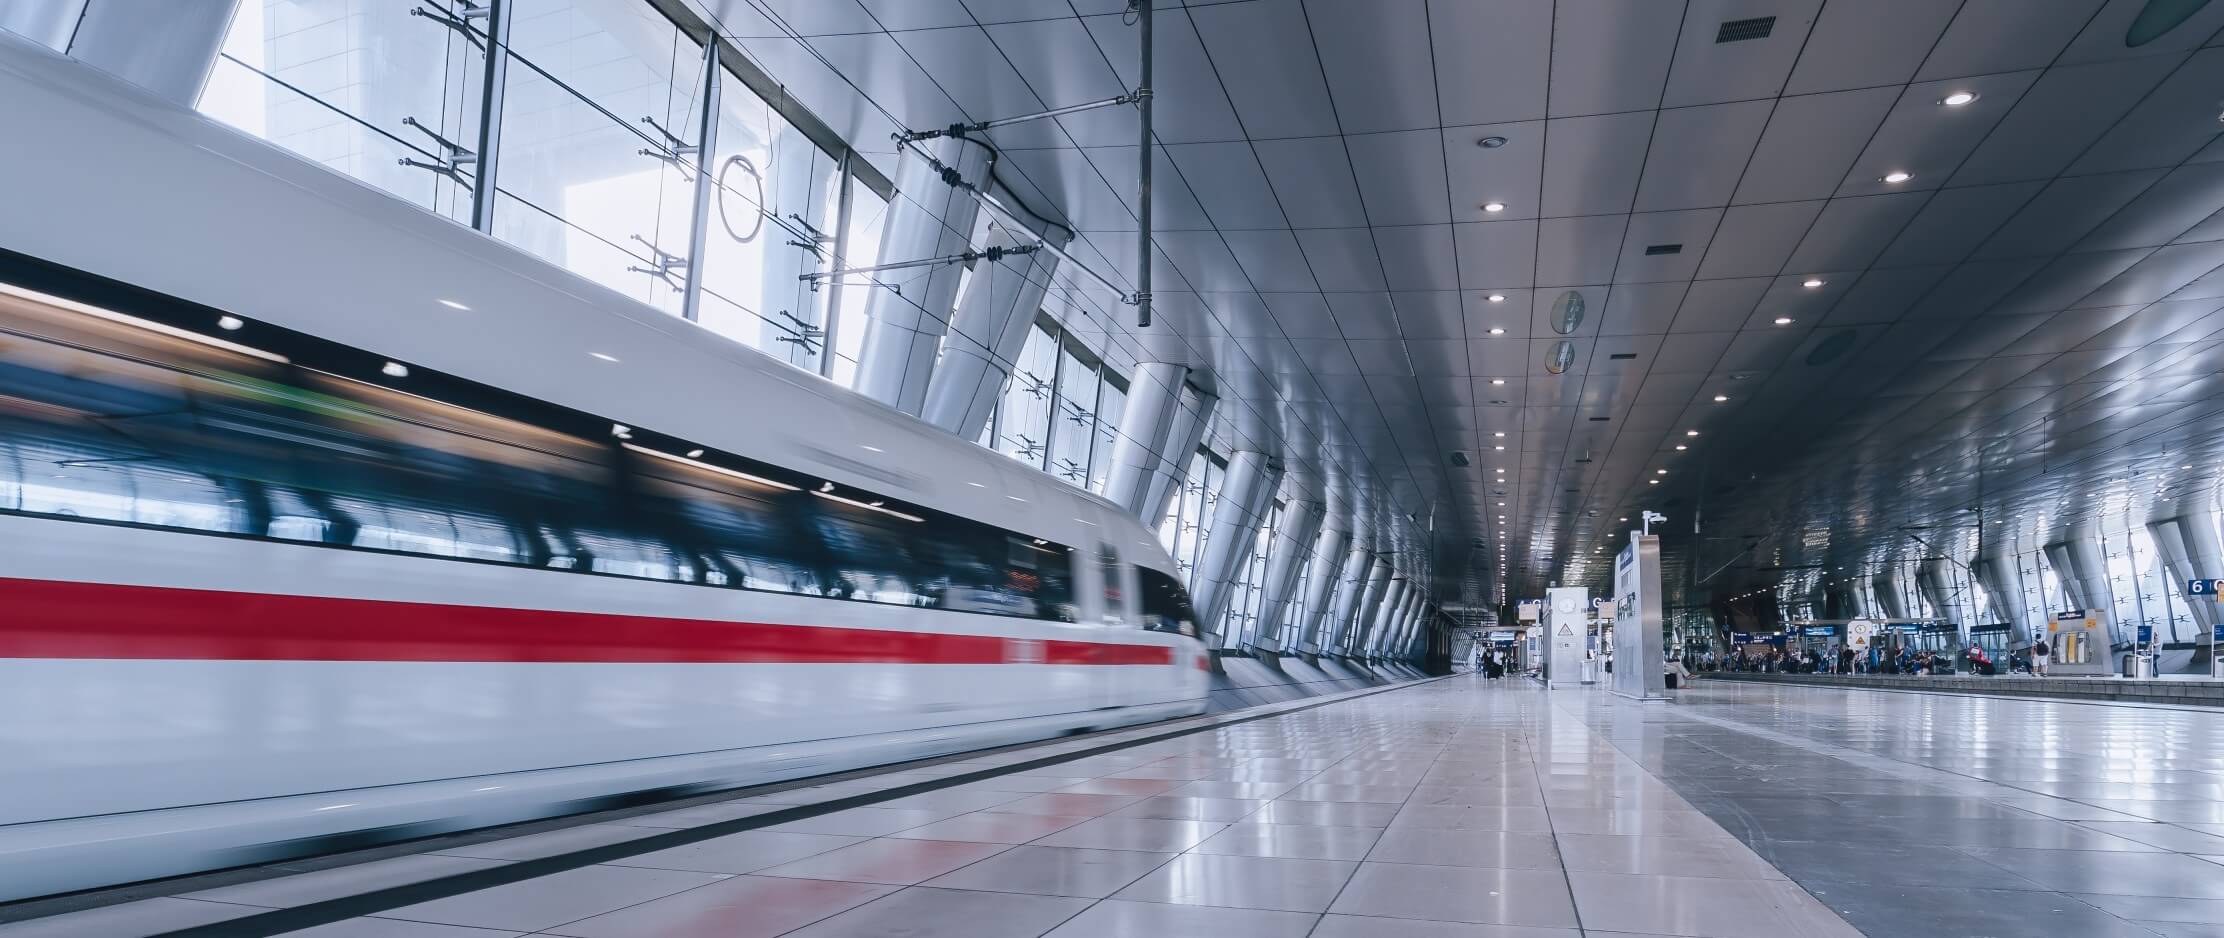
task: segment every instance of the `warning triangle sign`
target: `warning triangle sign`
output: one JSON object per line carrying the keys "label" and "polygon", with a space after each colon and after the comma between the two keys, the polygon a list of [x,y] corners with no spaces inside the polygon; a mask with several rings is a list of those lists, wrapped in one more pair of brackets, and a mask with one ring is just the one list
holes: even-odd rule
{"label": "warning triangle sign", "polygon": [[1563,624],[1559,627],[1558,634],[1564,636],[1572,636],[1574,632],[1571,624]]}

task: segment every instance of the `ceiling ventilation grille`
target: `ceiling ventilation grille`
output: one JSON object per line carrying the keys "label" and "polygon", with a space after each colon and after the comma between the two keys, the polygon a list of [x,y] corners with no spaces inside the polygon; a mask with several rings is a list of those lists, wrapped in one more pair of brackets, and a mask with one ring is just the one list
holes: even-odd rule
{"label": "ceiling ventilation grille", "polygon": [[1670,244],[1659,244],[1647,246],[1644,252],[1646,256],[1655,256],[1680,254],[1683,248],[1683,244],[1677,243]]}
{"label": "ceiling ventilation grille", "polygon": [[1719,26],[1716,40],[1717,44],[1768,38],[1771,34],[1776,20],[1775,16],[1723,21]]}
{"label": "ceiling ventilation grille", "polygon": [[1611,353],[1609,357],[1612,360],[1633,360],[1637,358],[1637,353]]}

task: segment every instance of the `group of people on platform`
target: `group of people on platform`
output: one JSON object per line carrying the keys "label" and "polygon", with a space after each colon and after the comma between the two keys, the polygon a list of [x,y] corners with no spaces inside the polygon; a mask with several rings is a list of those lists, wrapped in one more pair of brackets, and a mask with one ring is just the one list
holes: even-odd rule
{"label": "group of people on platform", "polygon": [[1479,648],[1473,659],[1473,669],[1491,679],[1502,678],[1510,665],[1511,653],[1492,648]]}
{"label": "group of people on platform", "polygon": [[1743,646],[1720,658],[1709,650],[1686,663],[1692,670],[1800,674],[1877,674],[1930,675],[1964,673],[1991,676],[2003,673],[2046,676],[2052,648],[2044,640],[2010,652],[2007,663],[1996,662],[1983,647],[1975,643],[1952,653],[1903,646],[1894,652],[1875,645],[1863,652],[1844,646],[1833,646],[1827,653],[1814,647],[1790,651],[1776,649],[1750,654]]}

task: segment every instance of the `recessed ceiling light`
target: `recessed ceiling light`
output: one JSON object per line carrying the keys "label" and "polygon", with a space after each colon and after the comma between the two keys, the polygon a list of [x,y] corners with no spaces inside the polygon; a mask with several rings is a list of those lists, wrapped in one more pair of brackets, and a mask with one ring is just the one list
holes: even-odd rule
{"label": "recessed ceiling light", "polygon": [[1977,93],[1969,91],[1957,91],[1949,94],[1940,100],[1940,104],[1949,107],[1960,107],[1974,102],[1980,97]]}
{"label": "recessed ceiling light", "polygon": [[1506,330],[1502,327],[1493,327],[1488,330],[1488,334],[1493,336],[1505,334]]}
{"label": "recessed ceiling light", "polygon": [[392,377],[399,378],[408,376],[410,370],[403,364],[389,361],[384,364],[381,370],[383,374]]}
{"label": "recessed ceiling light", "polygon": [[[1494,437],[1501,438],[1505,437],[1506,433],[1503,431],[1495,431],[1493,435]],[[2189,465],[2187,468],[2191,468]]]}
{"label": "recessed ceiling light", "polygon": [[1882,182],[1892,184],[1896,184],[1908,181],[1913,178],[1911,173],[1904,171],[1893,171],[1880,178]]}
{"label": "recessed ceiling light", "polygon": [[1728,395],[1718,394],[1713,396],[1712,400],[1717,403],[1727,402],[1730,399],[1726,396]]}
{"label": "recessed ceiling light", "polygon": [[1686,437],[1696,437],[1700,435],[1700,431],[1694,429],[1686,430]]}
{"label": "recessed ceiling light", "polygon": [[438,303],[449,308],[461,311],[468,311],[472,308],[467,305],[456,301],[446,299],[438,299]]}
{"label": "recessed ceiling light", "polygon": [[1660,479],[1654,478],[1656,479],[1649,479],[1647,480],[1649,484],[1654,484],[1656,485],[1660,483]]}
{"label": "recessed ceiling light", "polygon": [[1498,445],[1494,447],[1494,450],[1499,451],[1503,451],[1507,448],[1503,445]]}
{"label": "recessed ceiling light", "polygon": [[706,450],[699,448],[688,450],[686,455],[690,458],[699,458],[703,456]]}
{"label": "recessed ceiling light", "polygon": [[1664,475],[1669,471],[1663,468],[1655,470],[1657,475]]}
{"label": "recessed ceiling light", "polygon": [[217,325],[222,329],[228,331],[235,331],[241,329],[244,325],[244,321],[238,317],[229,315],[223,315],[217,321]]}
{"label": "recessed ceiling light", "polygon": [[1503,202],[1491,201],[1483,204],[1482,209],[1488,213],[1498,213],[1503,211],[1506,206]]}
{"label": "recessed ceiling light", "polygon": [[1480,138],[1477,142],[1480,147],[1488,149],[1495,149],[1503,146],[1508,142],[1506,137],[1502,136],[1493,135]]}
{"label": "recessed ceiling light", "polygon": [[1779,316],[1774,319],[1773,323],[1780,326],[1792,324],[1795,320],[1787,316]]}
{"label": "recessed ceiling light", "polygon": [[1673,447],[1677,451],[1685,451],[1689,448],[1685,445],[1680,444]]}
{"label": "recessed ceiling light", "polygon": [[868,451],[878,453],[885,452],[882,448],[868,444],[860,444],[862,448]]}
{"label": "recessed ceiling light", "polygon": [[619,361],[616,357],[600,352],[590,352],[591,356],[602,361],[615,363]]}
{"label": "recessed ceiling light", "polygon": [[1501,386],[1507,383],[1506,379],[1500,378],[1491,379],[1491,384]]}
{"label": "recessed ceiling light", "polygon": [[1506,301],[1506,296],[1503,294],[1494,293],[1487,296],[1487,301],[1494,303],[1500,303]]}
{"label": "recessed ceiling light", "polygon": [[2181,469],[2190,470],[2194,468],[2192,464],[2188,464],[2181,466]]}
{"label": "recessed ceiling light", "polygon": [[1820,278],[1811,277],[1803,281],[1803,286],[1810,289],[1818,288],[1825,285],[1826,281]]}

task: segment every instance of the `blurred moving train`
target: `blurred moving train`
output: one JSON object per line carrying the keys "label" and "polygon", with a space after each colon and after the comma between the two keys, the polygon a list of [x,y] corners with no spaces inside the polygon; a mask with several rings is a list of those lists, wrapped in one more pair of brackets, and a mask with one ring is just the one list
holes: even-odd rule
{"label": "blurred moving train", "polygon": [[0,584],[0,901],[587,809],[614,799],[760,783],[1202,711],[1208,664],[1172,561],[1146,527],[1108,503],[547,265],[0,32],[0,122],[31,145],[0,150]]}

